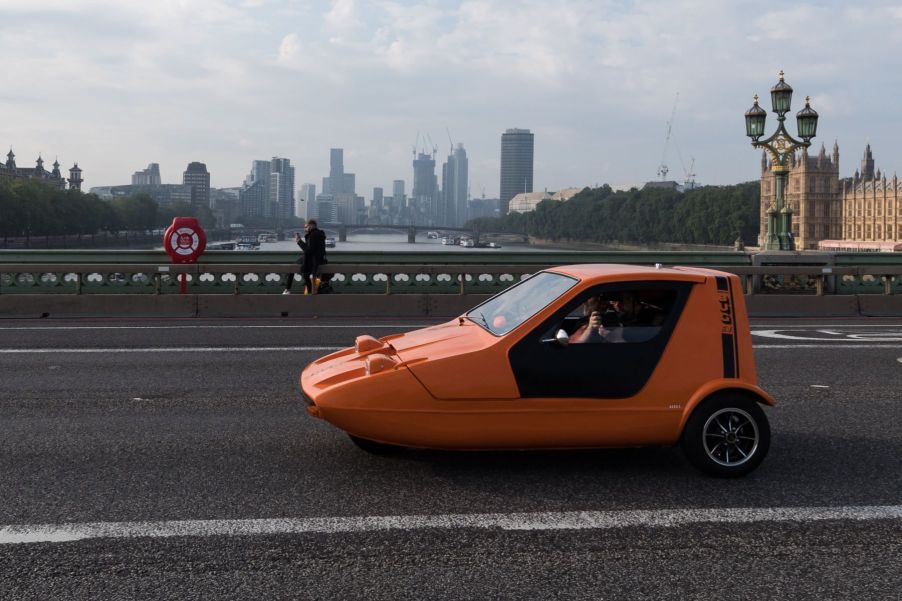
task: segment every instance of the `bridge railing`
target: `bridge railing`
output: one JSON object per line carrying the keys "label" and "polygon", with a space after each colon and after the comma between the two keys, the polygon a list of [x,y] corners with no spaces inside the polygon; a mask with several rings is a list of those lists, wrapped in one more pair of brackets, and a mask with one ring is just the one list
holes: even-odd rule
{"label": "bridge railing", "polygon": [[[179,294],[181,276],[185,276],[188,292],[192,294],[278,294],[283,290],[287,277],[295,277],[299,268],[296,263],[211,263],[184,265],[156,263],[127,263],[13,262],[0,264],[0,294]],[[332,284],[336,292],[355,294],[495,294],[529,274],[562,262],[540,263],[468,264],[395,263],[391,264],[359,263],[333,263],[323,266],[321,273],[332,275]],[[878,265],[806,266],[707,265],[740,275],[746,295],[887,295],[902,294],[902,263]]]}

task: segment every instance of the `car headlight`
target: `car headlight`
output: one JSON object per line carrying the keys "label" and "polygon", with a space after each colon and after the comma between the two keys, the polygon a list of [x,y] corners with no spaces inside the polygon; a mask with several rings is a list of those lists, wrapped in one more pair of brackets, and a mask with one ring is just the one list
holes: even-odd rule
{"label": "car headlight", "polygon": [[355,351],[359,354],[368,352],[380,348],[384,347],[384,344],[372,336],[368,335],[360,335],[355,340]]}
{"label": "car headlight", "polygon": [[383,354],[375,353],[365,358],[365,371],[367,375],[372,375],[393,367],[398,363],[395,359]]}

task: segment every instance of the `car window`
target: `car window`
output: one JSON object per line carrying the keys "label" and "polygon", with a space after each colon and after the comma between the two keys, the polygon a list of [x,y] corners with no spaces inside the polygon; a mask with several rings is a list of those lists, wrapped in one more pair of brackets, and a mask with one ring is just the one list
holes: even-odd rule
{"label": "car window", "polygon": [[[694,284],[684,281],[629,281],[602,284],[576,294],[513,345],[508,354],[521,398],[625,398],[635,395],[647,383],[654,372],[676,327]],[[589,320],[585,313],[585,304],[591,296],[612,306],[615,299],[622,301],[626,292],[635,293],[642,311],[621,320],[618,325],[606,320],[601,320],[608,330],[619,329],[616,343],[606,343],[600,336],[583,343],[560,344],[557,332],[562,328],[570,337]],[[613,334],[607,342],[615,342]]]}
{"label": "car window", "polygon": [[557,329],[564,329],[570,338],[570,343],[581,344],[620,343],[639,343],[649,341],[660,333],[662,327],[673,309],[677,296],[676,290],[669,288],[652,288],[644,287],[637,289],[626,289],[616,290],[594,289],[587,295],[581,296],[581,302],[568,313]]}
{"label": "car window", "polygon": [[574,278],[551,272],[540,272],[499,294],[467,313],[467,317],[494,334],[499,335],[506,334],[533,316],[575,285],[579,281]]}

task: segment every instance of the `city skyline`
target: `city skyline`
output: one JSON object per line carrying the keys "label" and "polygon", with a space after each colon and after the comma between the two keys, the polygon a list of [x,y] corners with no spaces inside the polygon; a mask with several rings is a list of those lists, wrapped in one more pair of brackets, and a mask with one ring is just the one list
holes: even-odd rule
{"label": "city skyline", "polygon": [[[744,3],[566,0],[559,2],[492,0],[436,3],[266,0],[167,0],[138,4],[97,0],[26,2],[0,0],[0,44],[5,62],[0,143],[14,148],[21,164],[29,164],[39,155],[78,163],[86,169],[86,188],[127,184],[131,175],[156,161],[164,183],[178,183],[184,166],[197,160],[208,165],[213,188],[239,187],[252,159],[273,156],[288,157],[297,170],[296,182],[317,182],[328,169],[327,149],[340,146],[357,174],[359,190],[388,189],[395,179],[413,180],[409,153],[419,134],[429,134],[444,158],[458,141],[467,147],[471,196],[499,197],[500,134],[510,128],[528,128],[536,135],[534,189],[637,184],[653,180],[662,161],[668,165],[671,179],[682,180],[689,164],[701,183],[727,184],[756,179],[758,159],[743,134],[742,116],[755,92],[765,98],[781,68],[796,91],[792,112],[800,109],[807,94],[822,118],[815,147],[838,140],[845,148],[872,147],[889,173],[902,163],[900,117],[894,109],[894,59],[902,46],[902,9],[889,2],[804,2],[772,8]],[[673,135],[665,145],[668,121]]]}

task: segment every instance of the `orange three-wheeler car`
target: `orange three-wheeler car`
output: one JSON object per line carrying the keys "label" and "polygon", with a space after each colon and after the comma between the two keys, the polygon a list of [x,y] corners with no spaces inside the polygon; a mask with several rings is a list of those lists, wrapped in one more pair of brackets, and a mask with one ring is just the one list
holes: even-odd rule
{"label": "orange three-wheeler car", "polygon": [[735,275],[703,268],[590,264],[558,267],[538,272],[447,323],[378,339],[359,335],[354,346],[320,358],[304,368],[299,383],[310,413],[346,431],[358,446],[377,453],[404,447],[465,450],[590,448],[681,444],[688,458],[698,468],[716,476],[741,476],[755,469],[766,455],[770,440],[769,423],[760,405],[773,405],[773,399],[758,386],[747,315],[739,279]]}

